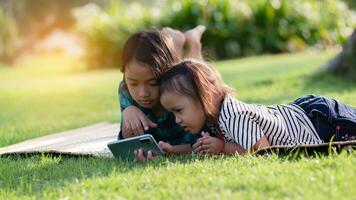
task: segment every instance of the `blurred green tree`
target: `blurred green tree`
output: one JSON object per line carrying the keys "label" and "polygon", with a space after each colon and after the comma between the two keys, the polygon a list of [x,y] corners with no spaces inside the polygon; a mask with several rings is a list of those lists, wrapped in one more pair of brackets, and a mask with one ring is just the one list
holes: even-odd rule
{"label": "blurred green tree", "polygon": [[343,46],[342,50],[337,56],[322,67],[320,71],[325,72],[337,74],[350,79],[356,82],[356,29],[355,29],[349,39]]}
{"label": "blurred green tree", "polygon": [[343,0],[349,7],[351,9],[356,10],[356,1],[354,0]]}

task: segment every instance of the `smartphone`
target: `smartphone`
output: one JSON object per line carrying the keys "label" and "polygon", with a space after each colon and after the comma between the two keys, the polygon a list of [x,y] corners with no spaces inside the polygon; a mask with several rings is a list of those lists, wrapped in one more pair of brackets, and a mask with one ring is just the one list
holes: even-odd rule
{"label": "smartphone", "polygon": [[140,149],[141,148],[146,153],[151,150],[154,155],[159,155],[163,154],[163,153],[159,147],[159,146],[151,134],[145,134],[143,135],[137,136],[125,139],[123,139],[111,142],[107,144],[108,147],[115,157],[120,160],[130,161],[134,160],[134,150]]}

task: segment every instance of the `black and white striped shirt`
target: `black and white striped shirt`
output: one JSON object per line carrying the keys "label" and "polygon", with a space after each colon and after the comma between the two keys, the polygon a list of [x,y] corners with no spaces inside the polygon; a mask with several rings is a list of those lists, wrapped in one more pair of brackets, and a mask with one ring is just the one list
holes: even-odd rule
{"label": "black and white striped shirt", "polygon": [[266,136],[272,146],[281,145],[295,146],[305,144],[319,144],[323,142],[319,137],[313,125],[304,112],[298,105],[291,104],[268,106],[249,104],[247,104],[227,95],[222,103],[218,122],[221,130],[224,135],[226,141],[233,141],[241,145],[244,149],[249,150],[264,134]]}

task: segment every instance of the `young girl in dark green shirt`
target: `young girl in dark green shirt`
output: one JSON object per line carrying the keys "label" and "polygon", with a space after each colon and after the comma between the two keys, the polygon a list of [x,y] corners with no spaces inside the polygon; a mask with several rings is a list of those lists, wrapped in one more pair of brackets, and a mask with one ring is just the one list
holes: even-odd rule
{"label": "young girl in dark green shirt", "polygon": [[[122,113],[121,122],[121,129],[119,135],[119,139],[126,138],[143,134],[150,134],[158,141],[162,150],[170,154],[178,154],[192,152],[191,146],[194,142],[196,137],[185,131],[178,125],[176,124],[174,115],[163,108],[159,101],[159,80],[163,73],[174,63],[183,58],[183,46],[185,42],[188,45],[189,53],[188,57],[193,57],[197,59],[202,59],[201,54],[201,49],[200,38],[205,29],[205,26],[198,26],[188,31],[184,34],[170,28],[165,28],[161,31],[156,30],[150,31],[142,31],[134,34],[125,43],[122,54],[122,62],[121,71],[123,74],[123,80],[119,85],[120,105]],[[154,155],[150,152],[144,152],[138,149],[135,154],[137,160],[152,159]]]}

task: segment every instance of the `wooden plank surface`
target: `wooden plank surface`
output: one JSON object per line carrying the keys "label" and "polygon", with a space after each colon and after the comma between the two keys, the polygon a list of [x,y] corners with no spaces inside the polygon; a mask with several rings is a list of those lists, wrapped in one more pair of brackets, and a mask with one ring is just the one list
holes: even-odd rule
{"label": "wooden plank surface", "polygon": [[29,140],[16,144],[1,148],[0,149],[0,155],[19,154],[26,154],[47,153],[69,155],[82,155],[105,156],[113,156],[107,147],[107,143],[116,140],[120,128],[119,124],[115,124],[106,122],[103,122],[85,127],[49,135]]}

